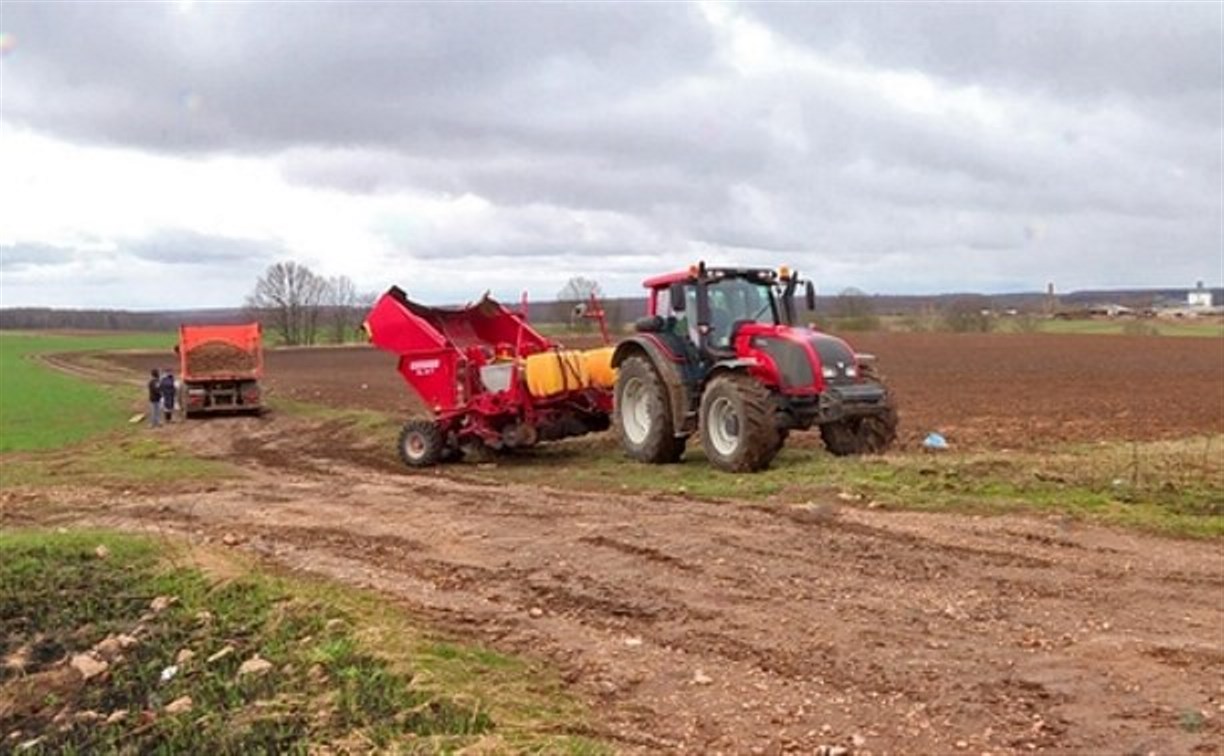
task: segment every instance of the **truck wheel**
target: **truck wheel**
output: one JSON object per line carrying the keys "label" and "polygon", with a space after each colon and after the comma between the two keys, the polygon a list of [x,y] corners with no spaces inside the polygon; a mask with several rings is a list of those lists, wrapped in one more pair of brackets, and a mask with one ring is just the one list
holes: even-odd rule
{"label": "truck wheel", "polygon": [[897,435],[898,416],[890,399],[878,414],[863,416],[825,424],[820,427],[821,435],[826,447],[832,454],[840,456],[883,453],[895,440]]}
{"label": "truck wheel", "polygon": [[711,380],[702,397],[700,419],[702,442],[707,457],[714,466],[729,472],[755,472],[767,468],[782,446],[773,402],[768,389],[748,374],[741,373],[725,373]]}
{"label": "truck wheel", "polygon": [[427,420],[411,420],[405,424],[399,437],[398,449],[402,461],[410,467],[423,467],[432,466],[441,461],[445,446],[442,435],[434,423]]}
{"label": "truck wheel", "polygon": [[641,462],[660,464],[677,462],[684,453],[685,438],[676,438],[664,385],[653,367],[645,357],[635,355],[627,358],[620,364],[615,385],[614,422],[626,454],[631,458]]}

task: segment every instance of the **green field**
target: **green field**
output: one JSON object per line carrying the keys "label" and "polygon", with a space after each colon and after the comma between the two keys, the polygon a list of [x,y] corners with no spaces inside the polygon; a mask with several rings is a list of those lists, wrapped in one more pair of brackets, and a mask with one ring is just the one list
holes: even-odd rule
{"label": "green field", "polygon": [[233,472],[223,463],[194,458],[162,439],[149,434],[144,423],[132,424],[128,419],[136,412],[144,412],[144,388],[133,384],[104,385],[60,372],[40,362],[39,355],[59,352],[126,349],[166,348],[169,364],[174,334],[150,333],[82,335],[36,334],[0,332],[0,460],[3,464],[0,486],[64,484],[123,484],[131,482],[164,482],[223,477]]}
{"label": "green field", "polygon": [[1138,320],[1074,320],[1047,319],[1039,321],[1037,330],[1043,333],[1099,335],[1147,335],[1181,337],[1224,337],[1224,320],[1202,321],[1185,320],[1181,321],[1150,319]]}
{"label": "green field", "polygon": [[72,351],[153,348],[171,349],[176,337],[168,333],[147,333],[92,335],[58,335],[0,332],[0,452],[57,448],[87,439],[100,433],[123,427],[141,395],[137,389],[126,397],[112,387],[106,387],[57,372],[38,363],[38,354]]}
{"label": "green field", "polygon": [[[1224,338],[1224,319],[1177,320],[1155,319],[1057,319],[1026,315],[994,317],[988,322],[993,333],[1036,333],[1090,335],[1119,335]],[[919,332],[949,330],[938,314],[903,315],[888,315],[870,318],[862,322],[827,317],[820,322],[830,332],[851,331]]]}

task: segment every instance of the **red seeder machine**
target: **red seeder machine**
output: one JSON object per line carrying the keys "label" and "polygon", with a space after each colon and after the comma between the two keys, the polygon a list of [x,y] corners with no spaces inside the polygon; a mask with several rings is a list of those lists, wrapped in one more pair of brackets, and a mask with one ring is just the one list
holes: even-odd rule
{"label": "red seeder machine", "polygon": [[398,371],[431,412],[433,419],[413,419],[406,423],[400,436],[399,452],[406,465],[423,467],[459,457],[464,447],[477,444],[496,449],[528,447],[540,442],[607,430],[612,409],[612,347],[585,351],[566,350],[529,326],[522,314],[514,312],[487,296],[474,305],[461,308],[433,308],[410,301],[402,290],[394,286],[378,300],[363,326],[373,345],[399,356]]}

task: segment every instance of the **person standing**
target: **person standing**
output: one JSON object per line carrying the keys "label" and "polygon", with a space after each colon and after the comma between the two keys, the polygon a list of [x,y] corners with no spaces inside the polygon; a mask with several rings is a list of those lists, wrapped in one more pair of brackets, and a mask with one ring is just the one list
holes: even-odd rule
{"label": "person standing", "polygon": [[172,371],[167,370],[160,380],[160,393],[164,409],[165,420],[168,424],[172,421],[176,398],[176,384]]}
{"label": "person standing", "polygon": [[159,372],[156,368],[151,371],[151,377],[147,384],[149,408],[148,411],[150,427],[158,427],[160,424],[160,418],[162,399],[159,376]]}

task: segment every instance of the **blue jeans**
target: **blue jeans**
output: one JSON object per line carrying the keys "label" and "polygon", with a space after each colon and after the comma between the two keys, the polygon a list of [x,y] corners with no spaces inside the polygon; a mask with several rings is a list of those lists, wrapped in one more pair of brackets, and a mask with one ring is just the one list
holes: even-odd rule
{"label": "blue jeans", "polygon": [[149,410],[148,414],[150,427],[156,427],[160,425],[161,419],[161,401],[151,401],[149,404]]}

